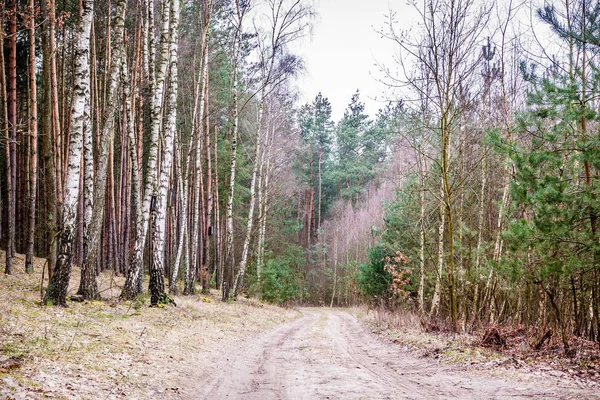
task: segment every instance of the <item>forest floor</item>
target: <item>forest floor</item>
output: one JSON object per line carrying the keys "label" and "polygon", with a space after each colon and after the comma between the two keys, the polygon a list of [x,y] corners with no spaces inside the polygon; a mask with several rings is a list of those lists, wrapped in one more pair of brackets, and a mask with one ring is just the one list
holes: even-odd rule
{"label": "forest floor", "polygon": [[569,335],[571,354],[565,355],[559,334],[548,329],[542,331],[553,335],[536,349],[535,344],[540,342],[540,333],[534,328],[527,328],[521,325],[509,326],[503,325],[481,326],[470,329],[470,333],[453,334],[442,324],[423,323],[417,314],[411,313],[393,312],[382,310],[362,310],[359,316],[369,329],[383,340],[396,344],[402,351],[406,351],[420,358],[434,360],[443,365],[452,365],[455,369],[467,372],[484,371],[491,376],[501,377],[514,376],[522,380],[547,384],[573,390],[573,397],[566,392],[564,398],[600,398],[600,346],[596,343]]}
{"label": "forest floor", "polygon": [[[219,366],[212,361],[240,346],[248,338],[281,323],[297,318],[300,312],[262,304],[257,301],[243,298],[231,303],[222,303],[216,291],[209,295],[175,296],[177,307],[149,308],[149,299],[146,295],[139,300],[118,302],[118,296],[125,278],[103,273],[99,277],[99,285],[104,301],[70,302],[68,308],[40,306],[40,285],[43,260],[36,260],[35,273],[30,275],[24,272],[24,257],[18,254],[11,277],[4,274],[4,253],[0,251],[0,399],[29,399],[48,398],[71,399],[195,399],[198,383],[207,372]],[[79,268],[74,267],[68,295],[75,294],[79,280]]]}
{"label": "forest floor", "polygon": [[[287,309],[269,306],[244,298],[232,303],[220,303],[217,293],[175,298],[178,307],[150,308],[146,297],[134,302],[117,302],[123,278],[101,273],[99,281],[104,301],[79,303],[70,301],[68,308],[40,306],[41,259],[36,262],[36,273],[29,275],[23,272],[24,259],[19,255],[12,276],[0,275],[0,399],[62,398],[67,399],[238,399],[305,399],[346,398],[352,399],[471,398],[497,399],[520,397],[575,399],[600,398],[600,380],[597,374],[580,375],[548,360],[529,361],[499,350],[480,347],[476,336],[426,333],[412,316],[401,318],[360,309],[344,310],[319,308]],[[70,292],[75,293],[80,271],[75,267]]]}

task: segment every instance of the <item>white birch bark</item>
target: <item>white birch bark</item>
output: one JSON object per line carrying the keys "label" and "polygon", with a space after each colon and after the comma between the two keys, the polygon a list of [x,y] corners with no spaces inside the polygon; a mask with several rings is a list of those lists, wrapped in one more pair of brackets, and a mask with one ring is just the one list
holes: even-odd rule
{"label": "white birch bark", "polygon": [[169,293],[176,295],[178,292],[176,281],[180,270],[182,257],[187,239],[188,235],[187,229],[188,225],[186,219],[188,216],[188,186],[186,182],[183,178],[183,171],[185,171],[181,155],[177,153],[177,145],[176,148],[176,158],[175,163],[179,162],[177,166],[177,172],[176,176],[178,187],[180,209],[177,215],[180,230],[178,236],[177,247],[174,258],[169,281]]}
{"label": "white birch bark", "polygon": [[71,135],[69,145],[69,156],[62,216],[62,229],[59,238],[57,262],[45,298],[46,303],[57,305],[66,306],[66,297],[72,266],[73,244],[75,232],[79,193],[79,184],[83,143],[83,135],[85,124],[90,122],[89,103],[86,109],[86,101],[90,96],[90,71],[89,62],[90,36],[94,2],[90,0],[82,0],[82,14],[75,46],[75,67],[73,101],[71,120]]}
{"label": "white birch bark", "polygon": [[[201,69],[196,86],[196,93],[194,105],[192,135],[189,136],[193,138],[196,149],[195,170],[196,179],[194,183],[194,202],[192,212],[194,218],[191,229],[191,239],[189,260],[186,266],[184,289],[184,294],[190,295],[194,293],[194,289],[197,265],[198,261],[198,248],[197,244],[199,239],[200,225],[200,217],[201,213],[200,206],[201,189],[200,174],[202,173],[201,162],[201,148],[200,143],[203,136],[204,126],[205,102],[206,88],[208,84],[208,51],[209,29],[208,21],[205,21],[205,25],[203,33],[203,57]],[[187,163],[189,166],[189,157]],[[192,148],[191,143],[189,148]]]}
{"label": "white birch bark", "polygon": [[225,301],[229,298],[229,289],[230,277],[233,277],[235,265],[233,243],[233,200],[235,192],[236,167],[237,161],[237,147],[239,120],[239,98],[238,65],[239,49],[242,32],[242,19],[240,16],[235,37],[233,47],[233,85],[232,89],[233,103],[233,120],[231,146],[230,179],[226,210],[226,241],[225,266],[228,276],[223,278],[225,283],[222,288],[223,292],[222,300]]}
{"label": "white birch bark", "polygon": [[[156,201],[157,209],[154,215],[151,262],[150,267],[150,285],[151,305],[173,301],[166,296],[164,286],[165,259],[164,255],[165,251],[167,205],[170,192],[170,178],[173,159],[173,152],[176,133],[178,77],[177,69],[178,61],[177,55],[178,43],[179,9],[179,0],[170,0],[170,21],[168,27],[170,34],[168,42],[169,58],[169,83],[167,95],[166,123],[164,128],[160,172],[156,194]],[[159,117],[160,107],[155,103],[155,108],[153,112],[153,117]],[[160,87],[164,86],[161,81]],[[163,36],[162,40],[167,38]]]}
{"label": "white birch bark", "polygon": [[111,61],[107,87],[107,101],[104,107],[103,122],[98,153],[97,167],[93,197],[92,217],[84,233],[84,249],[86,249],[78,293],[88,299],[94,299],[99,297],[95,271],[97,257],[104,218],[107,180],[110,161],[110,149],[113,145],[115,113],[118,95],[119,72],[125,62],[123,34],[125,13],[127,5],[127,0],[119,0],[116,4],[116,12],[114,18],[114,39],[112,40]]}
{"label": "white birch bark", "polygon": [[259,224],[260,222],[258,249],[257,270],[257,281],[260,288],[261,275],[264,264],[265,241],[266,235],[266,227],[268,208],[268,198],[271,161],[271,153],[273,145],[274,135],[274,126],[272,126],[270,135],[269,136],[266,157],[266,161],[263,162],[261,166],[260,173],[262,184],[259,182]]}
{"label": "white birch bark", "polygon": [[132,299],[142,292],[141,286],[143,270],[144,247],[147,235],[150,215],[150,209],[152,198],[155,192],[156,183],[158,172],[158,151],[160,127],[160,120],[163,98],[165,74],[168,58],[169,9],[163,5],[161,25],[161,44],[160,55],[156,69],[154,65],[155,47],[153,5],[152,1],[147,1],[147,5],[148,49],[147,61],[148,71],[148,90],[151,96],[150,138],[147,168],[143,198],[141,208],[142,219],[137,221],[136,236],[127,278],[121,297],[127,299]]}
{"label": "white birch bark", "polygon": [[247,222],[247,229],[240,264],[233,288],[234,297],[237,295],[244,276],[247,263],[254,220],[254,212],[256,200],[256,183],[258,174],[258,170],[261,163],[262,151],[262,145],[263,137],[262,130],[265,98],[263,89],[258,112],[258,122],[257,131],[255,139],[255,158],[252,175],[252,179],[250,189],[250,201]]}
{"label": "white birch bark", "polygon": [[[310,9],[304,7],[299,1],[293,2],[287,9],[282,0],[270,2],[270,16],[271,28],[268,33],[267,46],[263,47],[262,41],[258,41],[263,75],[260,89],[261,93],[258,114],[258,124],[255,137],[256,149],[250,191],[250,202],[247,223],[247,228],[242,255],[237,275],[234,282],[233,292],[236,297],[242,282],[247,264],[252,230],[254,222],[254,211],[256,199],[256,185],[258,170],[262,162],[263,120],[265,104],[267,97],[267,87],[275,88],[280,84],[284,82],[288,74],[293,73],[293,65],[290,70],[284,69],[275,72],[275,62],[283,46],[303,35],[303,30],[307,25],[304,20],[311,15]],[[228,235],[228,251],[229,249],[229,239],[233,240]],[[240,31],[241,29],[241,17],[240,19]],[[230,209],[228,203],[228,214]]]}

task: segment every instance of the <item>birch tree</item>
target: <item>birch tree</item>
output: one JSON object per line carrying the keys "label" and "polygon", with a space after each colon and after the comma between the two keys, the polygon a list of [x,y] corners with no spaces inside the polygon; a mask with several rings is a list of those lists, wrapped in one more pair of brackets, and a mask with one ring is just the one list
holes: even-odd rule
{"label": "birch tree", "polygon": [[[164,274],[165,270],[164,263],[164,258],[166,227],[167,205],[170,192],[170,179],[173,156],[174,143],[176,138],[177,98],[178,81],[177,70],[178,29],[179,25],[179,0],[170,0],[169,5],[170,20],[168,26],[170,33],[168,38],[169,80],[167,95],[166,123],[163,136],[161,166],[156,193],[156,209],[153,216],[152,247],[149,288],[152,306],[174,302],[166,295],[164,285]],[[168,39],[164,35],[160,41]],[[156,108],[153,112],[157,112]]]}
{"label": "birch tree", "polygon": [[233,72],[232,83],[232,102],[233,114],[232,121],[230,175],[227,201],[226,206],[226,237],[225,266],[226,270],[224,273],[222,289],[223,291],[222,300],[225,301],[229,298],[230,291],[233,284],[235,269],[234,246],[233,207],[233,201],[235,193],[235,186],[237,162],[237,152],[240,108],[239,101],[239,93],[240,89],[239,74],[238,70],[241,56],[241,48],[243,35],[243,21],[251,6],[250,0],[235,0],[235,7],[233,21],[234,36],[232,46],[232,66]]}
{"label": "birch tree", "polygon": [[148,90],[151,96],[150,127],[150,139],[148,155],[147,169],[141,206],[141,219],[136,220],[136,237],[126,280],[121,296],[125,299],[132,299],[141,293],[141,285],[143,269],[144,250],[150,217],[152,199],[154,195],[158,172],[158,158],[160,123],[160,117],[164,90],[163,86],[168,57],[169,9],[163,4],[161,23],[161,44],[158,62],[154,67],[155,42],[154,33],[153,2],[149,0],[145,3],[147,20],[145,27],[147,31],[148,49],[146,57]]}
{"label": "birch tree", "polygon": [[263,161],[264,133],[264,111],[268,94],[280,85],[290,76],[296,73],[301,64],[295,56],[285,53],[286,47],[292,42],[306,35],[311,22],[312,9],[304,4],[299,0],[268,0],[269,13],[268,19],[271,23],[270,29],[267,33],[266,37],[258,42],[260,57],[259,66],[261,71],[260,88],[256,133],[254,138],[255,142],[254,162],[250,190],[250,201],[247,222],[247,227],[241,259],[234,285],[234,296],[236,296],[244,276],[247,264],[251,237],[254,221],[254,213],[256,198],[256,186],[258,171]]}
{"label": "birch tree", "polygon": [[61,227],[58,244],[58,254],[55,267],[45,297],[45,303],[55,305],[66,306],[66,297],[72,267],[73,245],[76,226],[77,209],[79,192],[79,182],[83,141],[84,126],[89,123],[89,108],[86,108],[86,100],[90,95],[90,76],[89,61],[90,33],[93,14],[93,0],[81,0],[81,16],[75,48],[75,84],[71,124],[71,135],[69,145],[69,155],[65,195],[62,212]]}
{"label": "birch tree", "polygon": [[[421,6],[415,5],[422,27],[421,36],[416,39],[396,32],[393,22],[390,26],[390,31],[387,36],[395,42],[404,58],[400,57],[402,63],[408,63],[407,59],[417,61],[418,65],[427,70],[433,80],[431,98],[432,116],[437,122],[435,129],[439,139],[439,158],[437,162],[440,172],[440,212],[438,268],[439,280],[443,271],[448,273],[447,286],[450,302],[450,311],[453,330],[458,330],[454,251],[454,237],[455,225],[453,209],[454,187],[451,174],[452,157],[451,152],[454,131],[462,111],[460,99],[461,87],[472,81],[479,58],[472,53],[489,18],[489,8],[485,3],[481,5],[473,0],[454,0],[432,1],[428,0]],[[405,85],[419,93],[418,79],[411,76],[404,76],[394,81]],[[441,287],[437,283],[431,311],[435,311],[441,295]]]}
{"label": "birch tree", "polygon": [[[81,279],[78,293],[87,299],[95,299],[99,297],[95,273],[99,243],[104,218],[107,181],[110,162],[110,149],[113,145],[115,113],[118,95],[119,72],[125,61],[123,35],[127,0],[118,0],[116,4],[116,12],[114,18],[114,37],[112,41],[110,71],[107,78],[107,100],[104,105],[100,143],[98,151],[97,170],[94,178],[90,177],[90,164],[86,169],[86,186],[94,184],[93,203],[89,201],[91,191],[89,187],[85,189],[87,202],[85,211],[86,221],[84,235],[84,263],[82,267]],[[91,154],[91,129],[86,135],[86,154]],[[93,204],[90,217],[89,204]]]}
{"label": "birch tree", "polygon": [[[189,261],[186,266],[184,289],[184,294],[192,294],[194,291],[194,286],[196,271],[198,260],[198,243],[201,225],[200,221],[201,209],[200,211],[201,185],[200,177],[202,172],[201,148],[200,144],[204,136],[206,147],[209,142],[207,139],[209,133],[204,124],[206,100],[208,85],[208,72],[210,28],[210,16],[212,5],[212,1],[204,1],[204,13],[202,37],[202,57],[201,68],[198,77],[195,92],[195,98],[192,117],[192,133],[189,138],[193,138],[194,144],[190,143],[189,148],[195,147],[196,151],[195,166],[194,170],[196,178],[194,182],[194,202],[192,211],[193,219],[191,227],[191,240]],[[189,157],[186,166],[190,164]]]}

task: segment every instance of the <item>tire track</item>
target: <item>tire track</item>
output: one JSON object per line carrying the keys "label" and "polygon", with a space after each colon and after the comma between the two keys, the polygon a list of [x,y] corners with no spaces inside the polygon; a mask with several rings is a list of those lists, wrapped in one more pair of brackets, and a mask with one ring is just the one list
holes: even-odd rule
{"label": "tire track", "polygon": [[238,349],[234,349],[219,359],[214,360],[209,376],[200,384],[196,398],[265,400],[272,399],[502,399],[514,398],[567,399],[600,398],[597,393],[576,389],[563,389],[548,381],[522,382],[513,377],[492,377],[482,372],[466,372],[442,365],[432,360],[419,358],[372,334],[353,316],[343,311],[315,308],[302,310],[303,316],[296,320],[279,326],[245,341]]}

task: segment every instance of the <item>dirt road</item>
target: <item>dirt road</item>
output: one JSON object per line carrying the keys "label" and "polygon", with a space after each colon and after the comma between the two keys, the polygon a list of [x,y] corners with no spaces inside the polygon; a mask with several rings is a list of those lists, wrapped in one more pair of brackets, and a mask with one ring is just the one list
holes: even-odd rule
{"label": "dirt road", "polygon": [[303,316],[297,320],[281,325],[247,341],[214,363],[208,376],[200,385],[198,398],[225,399],[424,399],[456,398],[465,399],[506,399],[511,398],[574,399],[600,398],[600,394],[589,390],[559,387],[556,381],[533,381],[525,382],[514,376],[494,377],[484,371],[462,371],[454,367],[441,365],[434,360],[418,358],[378,338],[361,325],[355,317],[345,312],[323,309],[302,309]]}

